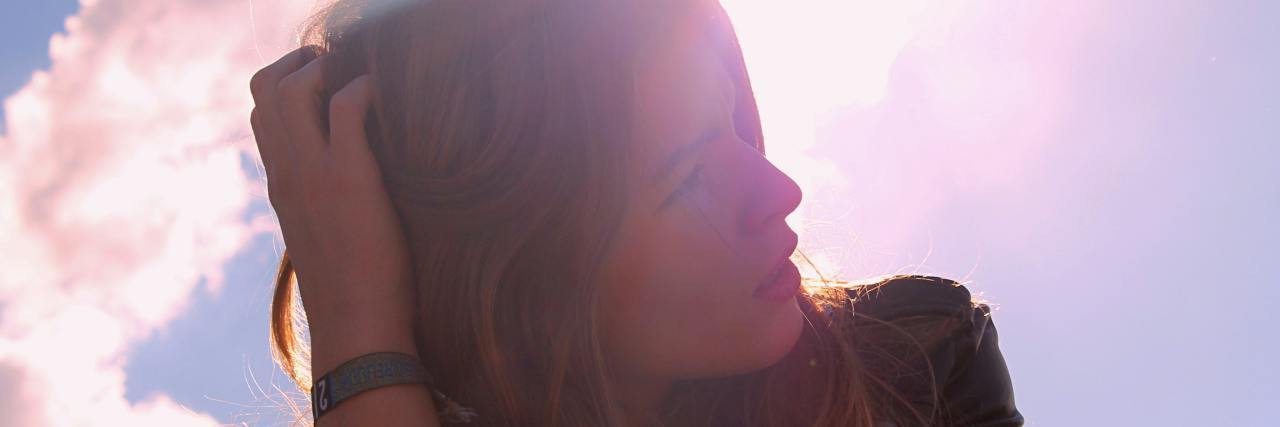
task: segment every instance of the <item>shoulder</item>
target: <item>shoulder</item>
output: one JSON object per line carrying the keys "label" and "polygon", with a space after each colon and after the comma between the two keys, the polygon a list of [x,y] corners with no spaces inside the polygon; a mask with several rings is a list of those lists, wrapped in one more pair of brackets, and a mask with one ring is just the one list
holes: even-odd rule
{"label": "shoulder", "polygon": [[[989,305],[974,296],[966,286],[954,280],[942,277],[923,275],[891,275],[864,281],[842,289],[845,299],[846,322],[852,326],[856,340],[869,349],[890,349],[897,356],[921,350],[933,358],[940,352],[951,353],[964,359],[966,354],[975,352],[985,341],[993,342],[995,330]],[[966,360],[947,360],[941,364],[961,362]]]}
{"label": "shoulder", "polygon": [[958,425],[1019,426],[1023,418],[1014,405],[1012,383],[998,344],[998,339],[988,304],[974,296],[967,287],[957,281],[941,277],[921,275],[891,275],[864,281],[841,289],[853,316],[853,339],[869,368],[897,375],[883,379],[895,385],[904,396],[924,408],[936,408],[938,414]]}
{"label": "shoulder", "polygon": [[855,312],[884,320],[891,318],[916,316],[968,317],[976,310],[981,310],[985,313],[990,312],[986,304],[974,298],[969,289],[955,280],[937,276],[899,274],[872,279],[853,286],[844,287],[844,290]]}

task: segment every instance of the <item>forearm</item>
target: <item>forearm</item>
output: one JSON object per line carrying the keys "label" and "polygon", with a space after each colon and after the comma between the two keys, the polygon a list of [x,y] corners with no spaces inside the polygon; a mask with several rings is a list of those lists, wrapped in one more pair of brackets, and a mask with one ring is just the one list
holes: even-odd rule
{"label": "forearm", "polygon": [[[312,331],[312,376],[317,378],[332,371],[344,362],[365,354],[392,351],[418,356],[408,319],[367,319],[357,321],[358,316],[339,316],[344,321],[333,324],[313,325]],[[363,392],[344,400],[327,412],[316,423],[316,427],[381,426],[439,426],[437,412],[428,388],[422,384],[404,384],[380,387]]]}

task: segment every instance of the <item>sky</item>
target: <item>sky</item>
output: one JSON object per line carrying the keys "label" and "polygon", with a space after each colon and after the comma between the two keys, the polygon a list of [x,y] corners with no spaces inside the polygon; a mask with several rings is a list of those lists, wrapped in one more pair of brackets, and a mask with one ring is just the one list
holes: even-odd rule
{"label": "sky", "polygon": [[[739,32],[762,111],[770,157],[805,189],[806,199],[790,220],[824,273],[856,278],[891,273],[935,274],[960,280],[995,306],[994,319],[1021,409],[1031,425],[1266,426],[1276,423],[1266,409],[1280,401],[1280,336],[1272,310],[1280,296],[1280,225],[1280,43],[1280,3],[1263,1],[952,0],[775,2],[724,0]],[[281,248],[248,126],[248,76],[292,47],[292,30],[311,5],[310,0],[3,1],[0,18],[0,284],[0,425],[287,425],[292,385],[269,359],[267,332],[271,279]]]}

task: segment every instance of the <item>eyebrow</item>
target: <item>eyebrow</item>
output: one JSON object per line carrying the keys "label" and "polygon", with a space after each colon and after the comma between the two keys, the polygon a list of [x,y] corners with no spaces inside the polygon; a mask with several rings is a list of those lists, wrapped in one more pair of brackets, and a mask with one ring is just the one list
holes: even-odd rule
{"label": "eyebrow", "polygon": [[692,142],[676,149],[672,153],[659,167],[650,180],[651,183],[656,183],[671,173],[672,173],[676,166],[680,165],[685,158],[700,151],[705,146],[719,136],[721,130],[718,128],[707,129]]}

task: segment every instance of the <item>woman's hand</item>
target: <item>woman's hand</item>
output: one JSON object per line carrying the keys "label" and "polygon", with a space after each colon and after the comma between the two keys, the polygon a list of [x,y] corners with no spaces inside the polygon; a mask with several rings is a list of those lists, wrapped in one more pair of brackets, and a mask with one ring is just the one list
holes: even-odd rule
{"label": "woman's hand", "polygon": [[[373,96],[369,76],[359,76],[333,95],[325,107],[321,70],[323,57],[312,60],[315,51],[304,46],[255,73],[250,84],[255,106],[251,114],[251,123],[267,176],[270,202],[278,216],[288,255],[294,265],[311,335],[313,373],[321,375],[349,358],[376,351],[397,351],[413,354],[413,305],[416,301],[405,235],[382,182],[382,176],[364,135],[364,122]],[[329,114],[329,126],[325,130],[321,114]]]}
{"label": "woman's hand", "polygon": [[[277,213],[286,247],[295,269],[311,336],[313,377],[325,374],[346,360],[371,352],[396,351],[417,356],[413,335],[413,308],[416,301],[405,235],[382,182],[382,176],[364,135],[364,121],[372,99],[372,84],[367,76],[358,77],[334,94],[325,108],[321,70],[323,58],[313,60],[314,51],[304,46],[254,74],[250,85],[255,104],[250,119],[268,180],[270,202]],[[438,426],[434,404],[427,389],[421,385],[403,384],[369,390],[345,400],[316,423],[322,426],[371,425],[390,426]],[[329,114],[329,129],[323,128],[322,114]]]}

